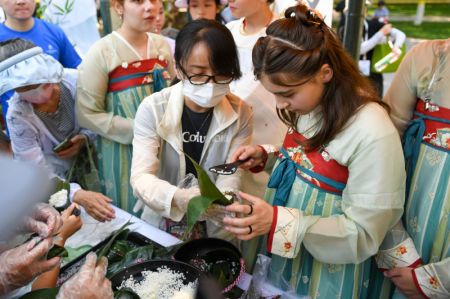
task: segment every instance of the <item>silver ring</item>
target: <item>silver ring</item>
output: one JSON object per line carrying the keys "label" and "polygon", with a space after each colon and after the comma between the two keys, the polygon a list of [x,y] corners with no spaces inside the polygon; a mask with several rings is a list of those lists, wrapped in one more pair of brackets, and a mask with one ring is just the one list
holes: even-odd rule
{"label": "silver ring", "polygon": [[249,227],[249,233],[247,234],[251,234],[253,230],[251,225],[247,226]]}

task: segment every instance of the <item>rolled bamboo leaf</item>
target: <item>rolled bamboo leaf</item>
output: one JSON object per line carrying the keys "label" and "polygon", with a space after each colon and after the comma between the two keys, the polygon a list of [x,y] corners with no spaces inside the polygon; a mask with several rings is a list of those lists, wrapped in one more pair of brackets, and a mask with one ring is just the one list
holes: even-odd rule
{"label": "rolled bamboo leaf", "polygon": [[186,239],[201,215],[213,204],[228,205],[232,203],[232,201],[228,200],[220,191],[212,181],[208,175],[196,161],[189,156],[190,155],[185,154],[192,163],[196,169],[198,182],[201,195],[195,197],[190,200],[188,205],[187,212],[187,228],[183,236],[184,241]]}
{"label": "rolled bamboo leaf", "polygon": [[186,155],[190,160],[196,169],[200,192],[202,196],[213,199],[215,204],[228,205],[232,203],[224,196],[211,180],[205,170],[203,170],[201,166],[194,160],[190,156],[186,154]]}

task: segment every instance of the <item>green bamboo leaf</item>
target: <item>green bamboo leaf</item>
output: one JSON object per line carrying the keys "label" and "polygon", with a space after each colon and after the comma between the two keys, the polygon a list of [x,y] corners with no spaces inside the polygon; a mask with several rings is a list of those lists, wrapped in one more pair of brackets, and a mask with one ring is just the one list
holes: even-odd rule
{"label": "green bamboo leaf", "polygon": [[98,253],[97,262],[99,261],[101,257],[106,256],[106,255],[117,237],[126,230],[128,226],[132,225],[133,223],[129,221],[127,221],[122,227],[115,231],[115,232],[109,241],[102,247]]}
{"label": "green bamboo leaf", "polygon": [[54,287],[56,288],[47,288],[35,290],[28,293],[27,293],[19,298],[20,299],[55,299],[59,291],[59,287]]}
{"label": "green bamboo leaf", "polygon": [[67,12],[70,13],[73,9],[75,1],[75,0],[72,1],[71,0],[68,6]]}
{"label": "green bamboo leaf", "polygon": [[63,8],[58,5],[54,3],[53,6],[54,7],[62,13],[66,13],[65,12],[64,8]]}
{"label": "green bamboo leaf", "polygon": [[219,203],[219,199],[217,199],[201,195],[193,198],[189,201],[187,209],[187,227],[182,239],[184,240],[186,239],[201,215],[213,204]]}
{"label": "green bamboo leaf", "polygon": [[47,258],[48,260],[54,257],[68,257],[68,251],[63,247],[55,244],[48,252],[47,254]]}
{"label": "green bamboo leaf", "polygon": [[227,205],[232,204],[220,191],[211,180],[205,170],[203,170],[201,166],[193,159],[188,155],[184,154],[189,158],[196,170],[201,195],[208,198],[214,199],[215,203],[223,205]]}
{"label": "green bamboo leaf", "polygon": [[140,299],[141,297],[134,292],[134,291],[129,288],[123,288],[119,290],[114,292],[114,299]]}

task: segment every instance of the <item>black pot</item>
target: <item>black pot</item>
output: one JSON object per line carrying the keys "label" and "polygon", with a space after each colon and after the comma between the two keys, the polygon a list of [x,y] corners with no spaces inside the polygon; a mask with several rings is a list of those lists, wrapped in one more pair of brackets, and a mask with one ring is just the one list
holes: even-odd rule
{"label": "black pot", "polygon": [[[190,241],[181,246],[174,255],[175,260],[181,261],[192,265],[198,268],[206,274],[218,280],[218,272],[214,273],[217,267],[207,266],[216,263],[228,263],[232,272],[226,283],[217,281],[220,289],[225,289],[238,278],[241,272],[242,261],[242,256],[239,250],[231,243],[222,239],[210,238],[203,238]],[[232,298],[228,291],[225,296]]]}

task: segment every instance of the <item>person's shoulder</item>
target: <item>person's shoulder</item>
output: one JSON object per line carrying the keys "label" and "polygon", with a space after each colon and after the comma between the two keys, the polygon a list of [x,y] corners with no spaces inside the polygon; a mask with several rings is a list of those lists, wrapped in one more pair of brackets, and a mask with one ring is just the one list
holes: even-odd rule
{"label": "person's shoulder", "polygon": [[113,34],[109,34],[97,41],[90,47],[85,56],[82,63],[82,65],[84,61],[88,61],[93,60],[92,62],[94,62],[102,57],[109,56],[106,54],[111,53],[111,54],[115,52],[115,47],[113,39],[114,39]]}
{"label": "person's shoulder", "polygon": [[361,106],[354,117],[353,121],[350,122],[349,127],[355,129],[359,134],[365,138],[373,140],[379,139],[385,136],[398,133],[392,122],[390,118],[387,110],[378,103],[372,102]]}
{"label": "person's shoulder", "polygon": [[13,117],[18,118],[16,117],[23,118],[28,118],[28,115],[31,113],[32,109],[31,104],[25,101],[20,100],[18,93],[14,93],[10,100],[9,99],[9,104],[6,116],[7,120]]}
{"label": "person's shoulder", "polygon": [[172,86],[167,87],[158,92],[155,92],[148,96],[142,101],[141,105],[148,107],[161,107],[166,106],[173,92],[180,92],[181,88],[181,82],[178,83]]}
{"label": "person's shoulder", "polygon": [[65,35],[63,31],[59,26],[43,20],[36,18],[34,18],[34,27],[39,30],[39,31],[44,30],[48,31],[54,34],[61,35]]}
{"label": "person's shoulder", "polygon": [[236,95],[232,93],[231,93],[227,95],[227,98],[229,102],[232,107],[238,114],[243,115],[250,115],[252,112],[250,105],[249,105],[239,97]]}
{"label": "person's shoulder", "polygon": [[226,26],[230,31],[237,30],[238,30],[241,25],[243,20],[241,19],[237,19],[239,20],[234,20],[229,22],[229,23],[226,24]]}
{"label": "person's shoulder", "polygon": [[[147,33],[153,43],[154,47],[160,51],[163,50],[170,50],[170,46],[165,36],[153,33]],[[170,52],[169,53],[171,56]]]}
{"label": "person's shoulder", "polygon": [[433,58],[438,52],[445,51],[445,49],[450,49],[450,39],[445,39],[447,40],[429,40],[421,42],[416,45],[409,50],[408,53],[409,55],[413,55],[419,59],[426,59]]}

